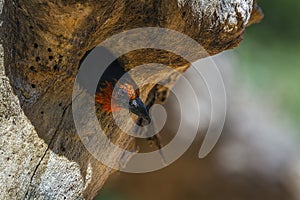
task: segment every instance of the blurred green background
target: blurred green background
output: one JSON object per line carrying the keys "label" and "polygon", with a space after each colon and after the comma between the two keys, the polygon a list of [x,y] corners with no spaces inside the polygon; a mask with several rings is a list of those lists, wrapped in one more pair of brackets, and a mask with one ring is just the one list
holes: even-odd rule
{"label": "blurred green background", "polygon": [[[266,102],[274,101],[273,103],[280,107],[284,116],[289,116],[296,127],[300,130],[299,122],[300,118],[300,44],[300,35],[300,11],[299,13],[300,4],[300,0],[290,0],[286,1],[278,0],[257,1],[264,13],[265,17],[261,23],[252,25],[246,29],[243,41],[239,47],[234,50],[239,60],[238,69],[242,77],[246,77],[246,81],[250,87],[258,96],[267,98]],[[131,199],[120,191],[112,187],[104,188],[100,195],[95,199],[99,200],[116,200]]]}
{"label": "blurred green background", "polygon": [[248,77],[255,90],[262,93],[266,96],[273,98],[275,102],[279,104],[283,111],[288,113],[293,120],[295,125],[299,127],[300,113],[300,42],[300,15],[299,11],[300,5],[300,0],[290,0],[286,1],[278,0],[257,1],[263,10],[265,16],[261,23],[253,25],[247,28],[244,40],[239,47],[235,50],[238,54],[240,59],[240,69],[243,74]]}

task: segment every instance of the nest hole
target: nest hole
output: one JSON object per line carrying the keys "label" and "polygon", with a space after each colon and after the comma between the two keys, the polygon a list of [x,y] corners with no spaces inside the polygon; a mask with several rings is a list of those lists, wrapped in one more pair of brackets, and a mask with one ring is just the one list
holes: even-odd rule
{"label": "nest hole", "polygon": [[31,71],[36,72],[37,72],[37,71],[34,66],[31,66],[30,69]]}
{"label": "nest hole", "polygon": [[53,67],[54,72],[55,71],[59,71],[59,67],[60,66],[56,65],[54,66]]}

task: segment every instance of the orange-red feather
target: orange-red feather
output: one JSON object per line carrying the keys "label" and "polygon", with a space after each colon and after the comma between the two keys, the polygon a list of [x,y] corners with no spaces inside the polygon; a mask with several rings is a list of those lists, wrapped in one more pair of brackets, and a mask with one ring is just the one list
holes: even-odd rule
{"label": "orange-red feather", "polygon": [[[95,98],[96,103],[100,104],[101,105],[103,110],[109,113],[118,111],[122,108],[121,107],[117,105],[116,101],[117,97],[113,96],[114,85],[111,83],[107,81],[106,81],[103,83],[104,87],[101,87],[99,91],[96,93]],[[115,85],[120,88],[125,90],[130,100],[135,99],[138,95],[138,90],[134,90],[134,88],[131,84],[127,83],[122,84],[118,82]]]}

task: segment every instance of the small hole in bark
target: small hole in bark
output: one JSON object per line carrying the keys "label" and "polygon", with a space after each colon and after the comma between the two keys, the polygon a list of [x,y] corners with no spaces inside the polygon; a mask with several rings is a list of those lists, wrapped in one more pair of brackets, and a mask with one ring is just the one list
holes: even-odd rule
{"label": "small hole in bark", "polygon": [[44,113],[44,111],[41,111],[42,116]]}
{"label": "small hole in bark", "polygon": [[50,48],[46,49],[49,51],[47,52],[52,52],[52,49]]}
{"label": "small hole in bark", "polygon": [[59,107],[63,106],[62,105],[62,103],[59,103]]}
{"label": "small hole in bark", "polygon": [[10,160],[9,156],[8,158],[7,156],[7,160]]}
{"label": "small hole in bark", "polygon": [[37,71],[34,66],[31,66],[30,69],[31,71],[36,72],[37,72]]}
{"label": "small hole in bark", "polygon": [[31,84],[32,89],[33,88],[36,88],[36,85],[35,84]]}
{"label": "small hole in bark", "polygon": [[60,66],[57,65],[53,66],[53,70],[56,71],[60,70],[59,69],[59,67]]}
{"label": "small hole in bark", "polygon": [[49,56],[49,60],[53,60],[54,57],[53,56]]}
{"label": "small hole in bark", "polygon": [[29,27],[32,31],[33,27],[33,26],[29,26]]}
{"label": "small hole in bark", "polygon": [[38,48],[38,44],[36,43],[34,43],[34,48]]}
{"label": "small hole in bark", "polygon": [[36,62],[40,61],[40,57],[36,57]]}
{"label": "small hole in bark", "polygon": [[182,15],[184,18],[186,14],[185,10],[182,14]]}

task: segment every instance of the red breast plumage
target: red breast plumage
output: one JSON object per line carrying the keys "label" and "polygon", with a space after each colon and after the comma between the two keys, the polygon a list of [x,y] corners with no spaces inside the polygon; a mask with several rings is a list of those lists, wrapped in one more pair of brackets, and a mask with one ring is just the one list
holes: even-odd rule
{"label": "red breast plumage", "polygon": [[97,90],[95,96],[95,102],[101,105],[103,110],[108,113],[117,112],[121,109],[127,109],[131,112],[137,115],[148,123],[151,121],[147,108],[139,97],[139,90],[136,85],[132,78],[124,71],[120,64],[118,60],[115,60],[105,71],[100,79]]}

